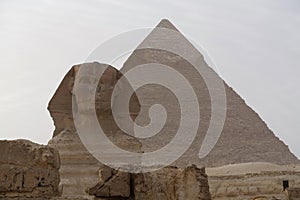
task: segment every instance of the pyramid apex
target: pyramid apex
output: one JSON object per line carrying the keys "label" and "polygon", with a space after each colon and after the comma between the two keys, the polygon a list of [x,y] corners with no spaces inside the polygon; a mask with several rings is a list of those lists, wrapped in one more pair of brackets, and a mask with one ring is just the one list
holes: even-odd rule
{"label": "pyramid apex", "polygon": [[177,31],[179,30],[167,19],[162,19],[158,24],[156,27],[161,28],[165,28]]}

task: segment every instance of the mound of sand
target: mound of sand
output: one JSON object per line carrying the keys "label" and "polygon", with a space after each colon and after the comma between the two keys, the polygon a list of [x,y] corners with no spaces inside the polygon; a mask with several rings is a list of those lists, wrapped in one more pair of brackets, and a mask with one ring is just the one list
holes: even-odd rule
{"label": "mound of sand", "polygon": [[264,162],[250,162],[252,163],[233,164],[212,168],[206,168],[206,173],[207,171],[208,176],[218,176],[235,175],[251,173],[259,173],[265,171],[300,171],[300,165],[280,165]]}

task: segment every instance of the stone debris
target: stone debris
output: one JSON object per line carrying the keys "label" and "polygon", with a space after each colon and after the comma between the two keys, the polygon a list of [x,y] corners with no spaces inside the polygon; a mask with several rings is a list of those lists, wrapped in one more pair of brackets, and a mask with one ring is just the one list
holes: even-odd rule
{"label": "stone debris", "polygon": [[101,169],[99,173],[100,177],[99,183],[95,186],[89,189],[89,194],[102,198],[118,198],[137,200],[149,200],[158,199],[162,200],[166,199],[187,200],[211,200],[210,196],[207,178],[204,169],[200,169],[195,166],[191,166],[184,168],[173,167],[169,166],[153,172],[132,174],[125,172],[118,171],[108,168]]}
{"label": "stone debris", "polygon": [[166,167],[157,171],[141,174],[133,174],[134,191],[135,199],[140,200],[164,199],[189,200],[211,200],[207,178],[204,168],[200,169],[194,165],[185,168],[171,167],[172,166]]}

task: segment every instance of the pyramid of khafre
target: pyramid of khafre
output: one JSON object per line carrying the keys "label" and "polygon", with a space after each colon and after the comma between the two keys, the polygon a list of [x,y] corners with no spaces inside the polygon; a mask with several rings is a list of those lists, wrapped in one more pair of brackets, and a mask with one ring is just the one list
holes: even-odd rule
{"label": "pyramid of khafre", "polygon": [[[131,55],[125,63],[121,71],[126,77],[126,73],[138,66],[148,64],[148,68],[157,63],[170,67],[184,76],[189,82],[193,88],[197,96],[201,118],[200,120],[197,134],[192,144],[179,160],[175,161],[177,165],[185,165],[190,163],[194,163],[211,167],[237,163],[258,162],[269,162],[279,164],[284,164],[299,163],[299,161],[290,151],[288,147],[278,138],[274,134],[256,112],[252,110],[238,94],[224,82],[224,90],[226,94],[225,117],[224,125],[220,137],[212,150],[205,158],[199,159],[199,150],[203,142],[210,124],[212,116],[212,102],[210,94],[211,90],[217,90],[215,87],[209,90],[206,83],[202,77],[203,73],[210,74],[223,82],[219,76],[208,66],[200,52],[167,20],[162,20]],[[150,107],[155,104],[159,104],[163,105],[167,113],[167,117],[165,125],[159,133],[152,137],[140,139],[142,146],[144,152],[152,152],[168,144],[175,136],[179,126],[181,109],[174,93],[161,85],[152,83],[143,86],[137,89],[136,93],[141,104],[141,110],[136,122],[141,125],[147,125],[150,121],[148,114]],[[190,57],[203,72],[201,75],[189,61],[184,56]],[[177,31],[178,36],[171,36],[166,30],[166,33],[161,33],[162,28],[171,32]],[[167,49],[181,49],[182,56]],[[193,122],[195,116],[191,115],[187,117]],[[187,96],[186,101],[191,100]],[[217,95],[219,91],[214,91]],[[166,44],[162,48],[162,44]],[[179,143],[176,145],[184,145]]]}

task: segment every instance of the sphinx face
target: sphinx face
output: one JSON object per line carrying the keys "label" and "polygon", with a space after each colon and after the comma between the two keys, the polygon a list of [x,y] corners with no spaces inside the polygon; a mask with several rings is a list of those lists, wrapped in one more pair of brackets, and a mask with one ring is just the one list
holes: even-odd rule
{"label": "sphinx face", "polygon": [[75,97],[75,104],[77,108],[78,113],[81,114],[86,114],[91,113],[96,110],[95,109],[95,95],[97,91],[97,87],[99,79],[99,77],[97,77],[97,73],[95,73],[95,70],[90,68],[82,68],[77,74],[75,78],[75,82],[73,90],[73,94]]}

